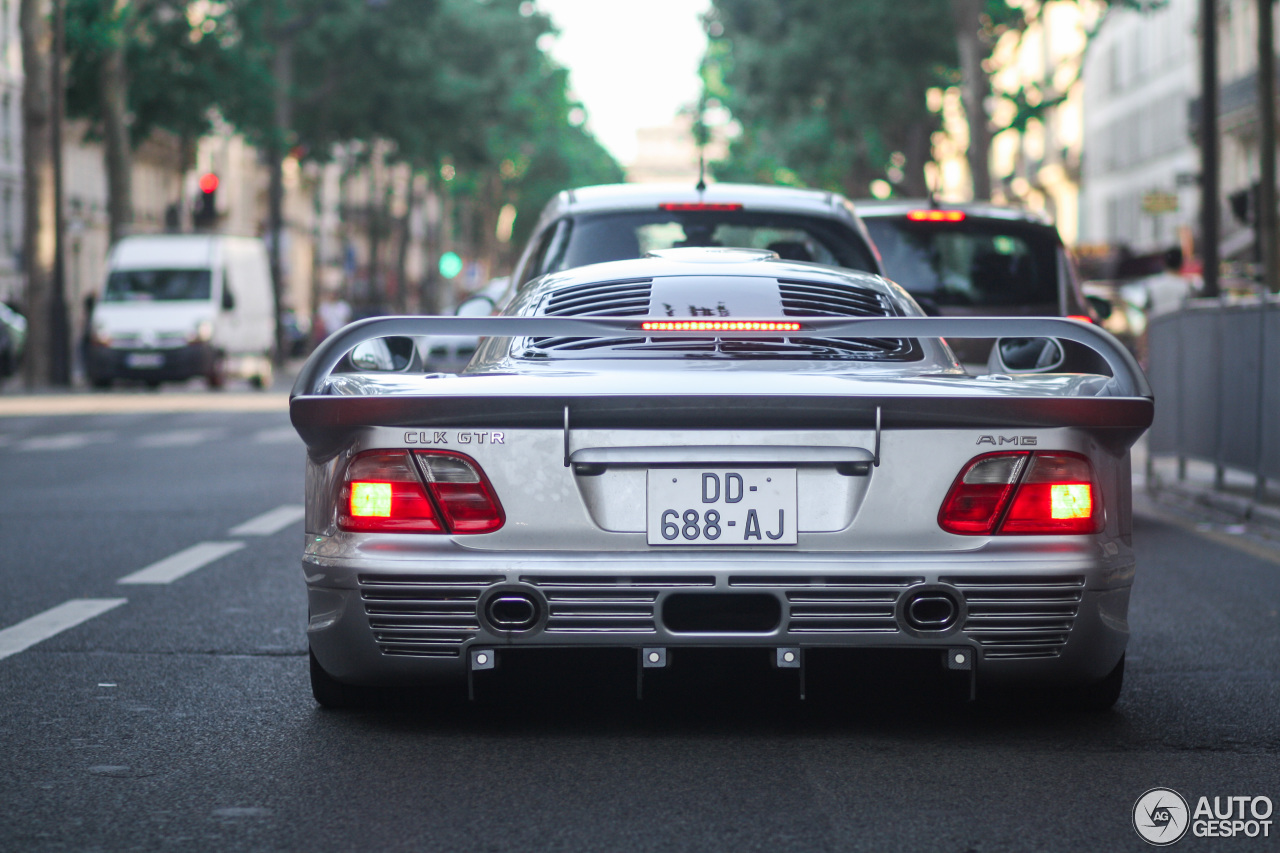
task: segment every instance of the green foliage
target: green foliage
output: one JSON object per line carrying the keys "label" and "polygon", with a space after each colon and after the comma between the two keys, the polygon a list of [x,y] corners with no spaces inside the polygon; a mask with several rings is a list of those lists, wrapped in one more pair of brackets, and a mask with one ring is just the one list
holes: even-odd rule
{"label": "green foliage", "polygon": [[[104,54],[119,43],[126,48],[132,136],[137,143],[160,127],[193,139],[208,130],[212,116],[220,114],[258,145],[276,144],[312,159],[328,159],[336,143],[390,142],[397,158],[434,173],[447,161],[456,171],[453,192],[486,193],[494,173],[502,174],[495,203],[518,203],[517,234],[531,226],[536,211],[555,191],[578,184],[622,180],[622,171],[610,155],[571,118],[580,107],[567,97],[567,75],[539,48],[539,38],[551,31],[550,21],[521,0],[74,0],[67,0],[67,43],[70,66],[68,101],[71,115],[100,119],[98,72]],[[282,50],[289,50],[291,125],[276,139],[277,58]]]}
{"label": "green foliage", "polygon": [[703,74],[708,94],[728,107],[745,131],[731,146],[728,161],[714,165],[715,176],[822,186],[858,195],[865,194],[869,181],[886,176],[895,165],[895,154],[914,149],[917,159],[904,165],[907,170],[921,170],[920,143],[939,127],[939,119],[926,108],[926,90],[956,83],[956,50],[948,0],[859,0],[714,0],[708,26],[712,39]]}
{"label": "green foliage", "polygon": [[66,47],[70,61],[67,85],[67,107],[69,115],[97,120],[101,117],[97,79],[103,55],[115,45],[124,44],[129,80],[130,131],[135,144],[161,128],[192,139],[210,128],[211,109],[243,88],[253,85],[227,44],[235,40],[235,22],[229,3],[207,4],[208,15],[188,14],[192,4],[183,0],[136,0],[119,4],[114,0],[66,0]]}

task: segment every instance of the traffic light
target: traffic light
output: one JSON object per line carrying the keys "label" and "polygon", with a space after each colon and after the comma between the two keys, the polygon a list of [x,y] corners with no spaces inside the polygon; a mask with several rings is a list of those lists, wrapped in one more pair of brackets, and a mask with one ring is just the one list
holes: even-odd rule
{"label": "traffic light", "polygon": [[440,275],[446,279],[453,279],[463,270],[463,261],[457,253],[450,251],[443,254],[440,258],[438,264],[438,268]]}
{"label": "traffic light", "polygon": [[198,184],[199,194],[197,198],[193,218],[195,227],[199,229],[211,228],[215,226],[217,221],[216,193],[219,185],[219,177],[213,173],[205,173],[199,179]]}

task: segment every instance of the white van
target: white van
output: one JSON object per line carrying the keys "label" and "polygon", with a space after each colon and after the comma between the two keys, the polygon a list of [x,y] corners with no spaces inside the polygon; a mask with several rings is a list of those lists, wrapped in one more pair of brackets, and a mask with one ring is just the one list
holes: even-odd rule
{"label": "white van", "polygon": [[245,377],[259,387],[270,386],[275,325],[274,302],[269,264],[264,245],[259,239],[213,235],[159,235],[125,237],[113,248],[108,263],[108,274],[93,311],[85,355],[87,375],[95,387],[108,387],[117,379],[141,380],[153,386],[165,381],[204,377],[210,387],[220,387],[228,377]]}

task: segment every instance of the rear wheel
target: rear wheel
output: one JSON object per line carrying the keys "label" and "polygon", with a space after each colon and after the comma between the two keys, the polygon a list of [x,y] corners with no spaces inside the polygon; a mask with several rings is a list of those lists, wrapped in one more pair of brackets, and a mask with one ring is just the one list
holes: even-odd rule
{"label": "rear wheel", "polygon": [[347,684],[335,679],[320,665],[313,652],[310,652],[310,678],[313,696],[322,707],[329,709],[355,709],[368,707],[376,703],[383,693],[375,688]]}
{"label": "rear wheel", "polygon": [[1111,709],[1118,699],[1122,689],[1125,665],[1125,659],[1123,655],[1110,673],[1099,680],[1076,686],[1063,692],[1064,701],[1073,709],[1088,712],[1103,712]]}

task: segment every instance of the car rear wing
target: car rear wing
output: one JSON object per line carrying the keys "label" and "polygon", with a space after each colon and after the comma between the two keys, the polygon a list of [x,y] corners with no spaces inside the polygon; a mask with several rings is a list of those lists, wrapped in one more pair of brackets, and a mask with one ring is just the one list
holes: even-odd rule
{"label": "car rear wing", "polygon": [[[669,428],[689,425],[754,428],[881,426],[888,428],[1014,427],[1083,427],[1126,448],[1150,425],[1154,411],[1151,387],[1135,359],[1111,334],[1093,325],[1060,318],[891,317],[876,318],[789,317],[784,319],[672,319],[657,317],[494,317],[382,317],[352,323],[325,340],[302,367],[291,393],[291,417],[302,438],[315,453],[334,449],[351,429],[361,426],[464,426],[588,428],[626,426]],[[425,385],[421,394],[337,396],[327,393],[330,376],[346,355],[362,342],[381,337],[455,335],[503,337],[634,337],[638,332],[652,338],[730,337],[735,338],[775,338],[783,335],[831,338],[1052,338],[1079,343],[1098,354],[1113,374],[1099,389],[1086,395],[1021,394],[1015,382],[1006,394],[899,394],[849,390],[847,394],[768,393],[769,405],[762,405],[761,394],[691,393],[674,388],[668,393],[633,393],[622,383],[555,378],[481,375]]]}
{"label": "car rear wing", "polygon": [[[402,316],[372,318],[349,324],[325,340],[306,362],[293,387],[291,397],[324,394],[324,383],[346,354],[364,341],[390,336],[591,337],[633,336],[640,331],[652,338],[679,338],[724,336],[738,338],[768,338],[788,334],[834,338],[1021,338],[1044,337],[1072,341],[1090,348],[1105,360],[1116,383],[1113,396],[1152,397],[1151,387],[1135,359],[1111,334],[1093,324],[1059,318],[909,317],[869,318],[794,317],[784,319],[669,319],[658,317],[468,317]],[[797,328],[778,329],[784,323]],[[680,328],[663,329],[662,324]]]}

